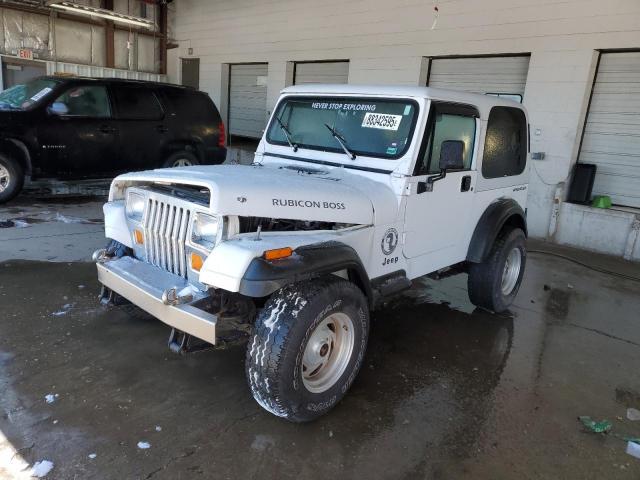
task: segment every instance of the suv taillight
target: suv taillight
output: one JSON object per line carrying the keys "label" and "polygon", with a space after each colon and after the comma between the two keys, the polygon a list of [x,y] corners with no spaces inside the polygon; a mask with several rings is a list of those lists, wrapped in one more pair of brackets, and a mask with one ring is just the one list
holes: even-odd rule
{"label": "suv taillight", "polygon": [[220,147],[224,147],[226,143],[226,136],[225,127],[223,122],[219,122],[219,133],[218,146]]}

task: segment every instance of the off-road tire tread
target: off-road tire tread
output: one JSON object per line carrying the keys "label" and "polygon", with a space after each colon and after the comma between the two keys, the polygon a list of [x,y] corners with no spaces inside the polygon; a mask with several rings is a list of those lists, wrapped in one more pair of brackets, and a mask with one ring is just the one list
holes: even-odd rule
{"label": "off-road tire tread", "polygon": [[[518,231],[524,239],[524,232],[518,228],[507,227],[503,229],[494,243],[488,258],[484,262],[471,264],[469,268],[468,283],[468,294],[470,299],[473,304],[479,307],[490,311],[499,313],[505,309],[503,305],[497,305],[494,299],[493,290],[496,275],[502,275],[502,270],[499,268],[502,260],[501,255],[512,233]],[[526,255],[523,259],[522,268],[524,271]],[[520,285],[516,285],[516,291]]]}
{"label": "off-road tire tread", "polygon": [[[297,318],[292,314],[296,307],[296,303],[290,304],[294,299],[301,298],[310,303],[315,297],[328,288],[335,288],[342,292],[346,289],[351,289],[354,295],[360,295],[362,302],[366,305],[366,298],[362,292],[355,284],[337,277],[333,278],[327,276],[285,286],[268,300],[256,319],[253,332],[249,339],[246,356],[245,369],[248,382],[254,397],[259,404],[269,412],[293,422],[305,422],[316,418],[307,413],[299,411],[283,399],[279,389],[280,364],[284,353],[290,348],[298,349],[299,345],[289,345],[291,338],[289,332]],[[278,307],[278,301],[283,302],[289,300],[279,316],[279,320],[274,329],[275,334],[266,347],[266,351],[256,348],[270,333],[270,329],[264,323],[270,316],[273,309]],[[256,359],[264,354],[264,366]]]}
{"label": "off-road tire tread", "polygon": [[21,164],[13,158],[3,153],[0,153],[0,163],[4,164],[9,170],[12,175],[14,181],[13,186],[4,192],[0,193],[0,204],[6,203],[14,198],[19,194],[23,187],[25,178],[24,170]]}

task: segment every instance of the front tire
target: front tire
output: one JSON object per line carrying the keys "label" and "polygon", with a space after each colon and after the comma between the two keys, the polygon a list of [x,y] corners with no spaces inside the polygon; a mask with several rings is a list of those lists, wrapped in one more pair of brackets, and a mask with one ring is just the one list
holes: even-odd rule
{"label": "front tire", "polygon": [[0,204],[8,202],[20,193],[24,184],[24,170],[18,161],[4,154],[0,154]]}
{"label": "front tire", "polygon": [[500,313],[508,309],[515,299],[523,278],[526,260],[526,238],[524,232],[518,228],[509,228],[502,232],[496,240],[488,257],[483,263],[469,265],[468,290],[471,302],[477,306],[493,312]]}
{"label": "front tire", "polygon": [[348,281],[327,277],[284,287],[271,297],[256,320],[253,334],[248,344],[245,368],[248,382],[255,400],[267,411],[293,422],[307,422],[322,416],[330,410],[342,399],[355,379],[363,360],[369,333],[369,312],[366,298],[360,289]]}

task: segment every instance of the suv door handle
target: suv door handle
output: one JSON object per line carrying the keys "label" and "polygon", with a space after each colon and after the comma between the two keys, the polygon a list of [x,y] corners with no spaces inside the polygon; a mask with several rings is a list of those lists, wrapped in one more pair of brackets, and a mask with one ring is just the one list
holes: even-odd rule
{"label": "suv door handle", "polygon": [[107,125],[101,125],[98,129],[100,132],[105,133],[116,133],[117,131],[118,130],[114,127],[111,127]]}
{"label": "suv door handle", "polygon": [[160,133],[167,133],[169,130],[169,128],[163,125],[159,125],[154,128]]}
{"label": "suv door handle", "polygon": [[467,175],[462,177],[461,186],[461,192],[466,192],[470,190],[471,188],[471,175]]}

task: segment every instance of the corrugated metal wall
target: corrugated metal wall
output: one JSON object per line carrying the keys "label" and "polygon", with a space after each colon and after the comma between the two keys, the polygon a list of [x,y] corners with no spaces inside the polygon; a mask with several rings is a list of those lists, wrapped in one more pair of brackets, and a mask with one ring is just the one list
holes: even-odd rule
{"label": "corrugated metal wall", "polygon": [[328,84],[344,84],[348,83],[349,65],[349,61],[341,61],[337,62],[296,62],[295,67],[294,85],[304,84],[323,83]]}
{"label": "corrugated metal wall", "polygon": [[439,58],[435,58],[431,60],[428,86],[467,91],[477,93],[498,93],[524,96],[530,58],[529,56],[502,56],[498,57]]}
{"label": "corrugated metal wall", "polygon": [[229,98],[229,131],[231,135],[235,135],[256,138],[261,136],[267,120],[266,108],[268,64],[246,64],[244,65],[230,65]]}
{"label": "corrugated metal wall", "polygon": [[624,52],[622,53],[603,53],[601,57],[586,124],[579,161],[598,165],[593,191],[594,195],[609,195],[614,204],[640,208],[640,52]]}

